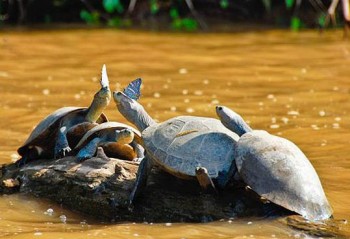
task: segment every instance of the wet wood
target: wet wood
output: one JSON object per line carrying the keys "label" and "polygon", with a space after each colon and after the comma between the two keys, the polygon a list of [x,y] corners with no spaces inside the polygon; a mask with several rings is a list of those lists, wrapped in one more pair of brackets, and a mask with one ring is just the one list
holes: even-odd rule
{"label": "wet wood", "polygon": [[[153,170],[148,181],[147,187],[132,207],[129,205],[128,198],[133,186],[138,167],[138,163],[116,159],[100,158],[95,157],[78,164],[73,156],[57,160],[38,160],[30,163],[21,168],[17,168],[15,164],[3,165],[0,169],[0,193],[5,194],[20,192],[33,194],[37,196],[50,199],[67,207],[98,219],[120,222],[124,221],[141,222],[207,222],[217,220],[244,217],[261,217],[285,215],[290,213],[271,203],[262,203],[259,197],[244,186],[229,186],[224,190],[214,194],[206,194],[202,192],[198,182],[178,179],[157,169]],[[287,218],[280,221],[291,228],[309,232],[313,235],[332,236],[337,235],[337,224],[333,223],[331,227],[321,226],[314,226],[300,217]]]}

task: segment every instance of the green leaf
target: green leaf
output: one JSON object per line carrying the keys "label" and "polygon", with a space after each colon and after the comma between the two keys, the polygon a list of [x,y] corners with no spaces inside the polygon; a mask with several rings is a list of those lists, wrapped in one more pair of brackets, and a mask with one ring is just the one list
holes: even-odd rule
{"label": "green leaf", "polygon": [[292,17],[291,20],[291,24],[290,26],[293,31],[298,31],[301,27],[302,23],[300,19],[297,17]]}
{"label": "green leaf", "polygon": [[175,8],[171,8],[169,13],[172,19],[174,19],[179,18],[179,14],[177,9]]}
{"label": "green leaf", "polygon": [[228,0],[221,0],[220,3],[221,8],[226,9],[229,5],[229,4]]}
{"label": "green leaf", "polygon": [[177,18],[173,20],[172,23],[172,28],[178,30],[180,30],[182,27],[182,20],[179,18]]}
{"label": "green leaf", "polygon": [[159,7],[157,2],[156,1],[152,1],[151,4],[151,13],[154,14],[155,14],[159,11]]}
{"label": "green leaf", "polygon": [[120,13],[122,13],[124,10],[124,8],[120,1],[121,0],[103,0],[103,6],[105,10],[109,13],[114,13],[112,12],[116,11]]}
{"label": "green leaf", "polygon": [[326,21],[326,16],[327,15],[323,14],[319,16],[318,19],[318,23],[320,27],[325,27]]}
{"label": "green leaf", "polygon": [[184,18],[182,21],[182,25],[185,30],[190,31],[194,31],[198,29],[198,25],[197,21],[191,18]]}
{"label": "green leaf", "polygon": [[109,19],[107,23],[108,26],[113,27],[120,27],[122,23],[121,19],[119,17],[115,17],[110,19]]}
{"label": "green leaf", "polygon": [[88,23],[92,21],[92,17],[90,13],[91,12],[89,12],[85,10],[81,10],[80,13],[80,15],[81,19],[82,19],[86,22]]}
{"label": "green leaf", "polygon": [[294,1],[295,0],[285,0],[286,8],[289,9],[293,7]]}

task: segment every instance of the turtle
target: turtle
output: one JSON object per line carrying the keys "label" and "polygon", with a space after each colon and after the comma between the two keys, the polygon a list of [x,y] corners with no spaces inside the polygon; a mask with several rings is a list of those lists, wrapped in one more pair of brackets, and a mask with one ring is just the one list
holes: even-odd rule
{"label": "turtle", "polygon": [[232,145],[239,139],[238,135],[232,132],[223,126],[219,120],[213,118],[193,116],[180,116],[172,118],[157,124],[145,110],[142,105],[135,100],[127,96],[124,92],[119,91],[113,93],[113,97],[119,111],[127,120],[135,125],[141,131],[142,141],[142,145],[145,150],[145,156],[141,161],[138,170],[135,184],[129,198],[131,206],[146,184],[148,174],[153,166],[157,166],[163,170],[181,179],[197,179],[201,187],[206,191],[216,191],[214,180],[219,188],[223,188],[234,173],[236,169],[234,164],[233,149]]}
{"label": "turtle", "polygon": [[93,157],[98,147],[102,147],[106,155],[107,156],[131,161],[139,159],[144,157],[143,153],[144,151],[142,146],[140,146],[141,138],[141,133],[136,129],[123,123],[115,122],[108,122],[102,123],[88,131],[81,139],[72,152],[79,152],[75,155],[79,161]]}
{"label": "turtle", "polygon": [[223,125],[240,136],[240,138],[237,143],[233,145],[235,161],[239,176],[250,188],[260,196],[271,202],[301,215],[308,220],[322,220],[330,218],[333,212],[331,207],[327,199],[319,178],[314,168],[303,152],[292,142],[284,138],[273,135],[263,130],[252,130],[239,114],[224,106],[216,106],[216,112]]}
{"label": "turtle", "polygon": [[17,166],[21,166],[34,159],[47,158],[60,158],[66,156],[73,146],[70,146],[67,136],[69,135],[71,139],[78,138],[77,141],[90,129],[101,123],[108,121],[107,117],[102,112],[110,102],[111,93],[105,64],[102,69],[102,75],[100,83],[101,88],[94,96],[92,103],[88,108],[84,107],[64,107],[57,110],[50,114],[37,125],[23,145],[19,147],[17,151],[21,157],[17,162]]}

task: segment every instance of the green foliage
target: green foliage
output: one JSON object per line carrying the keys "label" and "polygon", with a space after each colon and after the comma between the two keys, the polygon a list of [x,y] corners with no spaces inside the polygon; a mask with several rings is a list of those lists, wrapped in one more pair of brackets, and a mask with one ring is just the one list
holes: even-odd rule
{"label": "green foliage", "polygon": [[80,16],[87,24],[94,25],[98,25],[100,22],[100,14],[97,12],[93,12],[91,13],[85,10],[81,10],[80,15]]}
{"label": "green foliage", "polygon": [[156,14],[159,10],[159,6],[157,0],[150,0],[150,10],[152,14]]}
{"label": "green foliage", "polygon": [[169,13],[172,19],[179,18],[179,14],[177,9],[175,8],[171,8]]}
{"label": "green foliage", "polygon": [[228,0],[220,0],[220,4],[221,8],[225,9],[228,8],[229,4]]}
{"label": "green foliage", "polygon": [[322,14],[318,17],[317,21],[319,26],[323,28],[324,26],[325,28],[326,20],[326,14]]}
{"label": "green foliage", "polygon": [[287,9],[291,9],[293,7],[294,1],[295,0],[285,0],[286,7]]}
{"label": "green foliage", "polygon": [[297,31],[300,30],[300,29],[302,25],[302,24],[301,20],[297,17],[293,16],[291,19],[291,21],[290,26],[293,31]]}
{"label": "green foliage", "polygon": [[198,24],[196,20],[192,18],[187,17],[185,18],[181,18],[177,9],[175,8],[171,8],[169,12],[170,18],[171,16],[172,21],[171,25],[174,30],[181,30],[190,31],[194,31],[198,29]]}
{"label": "green foliage", "polygon": [[114,13],[115,11],[119,13],[122,13],[124,10],[124,8],[121,2],[119,1],[121,0],[103,0],[103,6],[106,11],[106,12],[110,13]]}

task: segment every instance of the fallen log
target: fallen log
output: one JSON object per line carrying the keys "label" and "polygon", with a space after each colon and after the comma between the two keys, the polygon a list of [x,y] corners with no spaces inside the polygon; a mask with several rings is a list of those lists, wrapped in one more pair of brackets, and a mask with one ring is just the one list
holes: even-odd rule
{"label": "fallen log", "polygon": [[[66,157],[58,160],[39,160],[31,162],[19,168],[14,164],[2,165],[0,169],[0,194],[8,194],[20,192],[32,194],[39,197],[50,199],[78,212],[106,221],[125,222],[206,222],[223,219],[228,219],[244,217],[266,217],[291,214],[290,212],[272,203],[263,203],[257,195],[243,186],[231,185],[216,194],[206,194],[202,192],[198,182],[182,180],[156,169],[152,171],[144,191],[136,201],[131,209],[128,198],[134,183],[138,167],[138,163],[120,160],[94,157],[79,164],[74,157]],[[307,232],[307,228],[311,228],[309,234],[336,235],[337,224],[333,221],[329,230],[324,229],[326,224],[322,223],[322,230],[317,230],[318,227],[305,227],[311,222],[304,223],[304,219],[294,216],[293,219],[284,219],[280,221],[294,229],[298,229],[298,225],[301,225],[299,229]]]}

